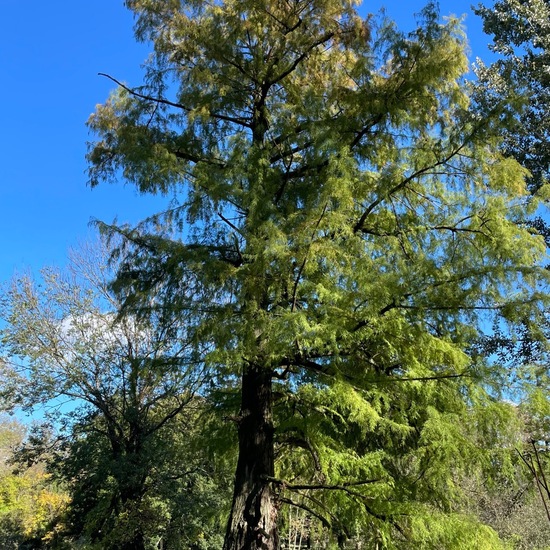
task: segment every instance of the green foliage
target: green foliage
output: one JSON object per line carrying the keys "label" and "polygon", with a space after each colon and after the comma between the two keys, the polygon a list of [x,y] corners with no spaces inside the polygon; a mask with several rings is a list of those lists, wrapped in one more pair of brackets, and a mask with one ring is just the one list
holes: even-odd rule
{"label": "green foliage", "polygon": [[479,550],[485,549],[490,550],[504,550],[511,547],[502,542],[496,533],[489,527],[481,524],[477,518],[471,518],[462,514],[458,515],[447,514],[442,517],[437,511],[427,510],[426,516],[415,516],[413,531],[415,535],[412,540],[415,548],[424,549],[437,549],[446,550],[468,548]]}
{"label": "green foliage", "polygon": [[477,98],[484,109],[504,109],[508,110],[503,126],[504,150],[531,171],[531,188],[543,194],[548,194],[542,187],[548,179],[548,163],[550,156],[550,129],[545,115],[550,97],[550,81],[548,75],[550,64],[550,5],[547,0],[499,0],[489,7],[480,5],[476,11],[483,19],[485,32],[493,37],[493,51],[499,54],[499,59],[488,67],[481,64],[478,68],[479,81]]}
{"label": "green foliage", "polygon": [[[493,374],[475,358],[471,346],[493,317],[500,315],[512,325],[531,316],[543,300],[548,275],[540,266],[546,247],[540,234],[522,223],[539,205],[525,187],[526,170],[500,153],[501,113],[497,108],[482,117],[471,111],[463,33],[456,19],[442,25],[432,4],[423,11],[416,30],[406,36],[380,17],[359,18],[354,2],[329,1],[230,0],[218,2],[128,0],[135,15],[137,36],[154,47],[142,88],[122,86],[89,119],[98,140],[89,146],[90,184],[122,177],[142,191],[173,196],[169,209],[134,228],[102,226],[105,232],[124,238],[119,251],[126,263],[115,288],[123,300],[123,311],[148,311],[151,298],[164,311],[186,313],[216,391],[234,392],[239,375],[260,371],[274,381],[274,406],[261,421],[274,429],[277,458],[275,479],[249,480],[250,495],[264,490],[254,483],[270,484],[282,502],[302,507],[339,535],[365,534],[388,548],[405,538],[425,547],[498,546],[496,534],[455,511],[459,493],[454,476],[480,458],[467,422],[482,413]],[[241,421],[252,414],[244,405],[238,415],[233,404],[228,412]],[[259,435],[240,433],[241,441]]]}
{"label": "green foliage", "polygon": [[[20,460],[46,462],[49,471],[67,490],[72,498],[63,522],[63,537],[95,548],[137,549],[154,548],[163,539],[166,548],[178,548],[182,544],[215,539],[219,532],[219,519],[227,499],[226,490],[214,478],[214,462],[201,446],[197,425],[207,426],[211,417],[207,403],[194,395],[204,381],[204,370],[196,355],[191,326],[181,317],[175,318],[153,309],[147,315],[118,317],[120,306],[110,288],[106,249],[92,248],[74,256],[67,272],[46,268],[39,284],[27,276],[15,278],[2,297],[0,311],[6,323],[1,333],[5,362],[4,397],[6,406],[32,408],[39,405],[49,405],[47,417],[56,427],[54,438],[49,430],[39,428],[30,435],[19,455]],[[202,522],[200,533],[188,519],[192,509],[194,521]]]}

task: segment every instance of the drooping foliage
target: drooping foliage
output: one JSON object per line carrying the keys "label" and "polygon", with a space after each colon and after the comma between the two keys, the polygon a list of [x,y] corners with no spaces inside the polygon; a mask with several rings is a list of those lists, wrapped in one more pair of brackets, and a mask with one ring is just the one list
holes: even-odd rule
{"label": "drooping foliage", "polygon": [[[499,152],[499,111],[481,117],[470,111],[464,38],[457,20],[441,24],[433,5],[423,11],[416,30],[407,36],[379,16],[359,17],[355,2],[330,0],[229,0],[221,2],[132,0],[126,3],[135,12],[137,37],[154,47],[142,87],[122,84],[89,120],[98,140],[89,145],[90,183],[123,178],[143,192],[166,194],[168,209],[135,228],[103,228],[123,237],[124,266],[115,286],[127,311],[148,311],[152,295],[163,310],[184,314],[193,323],[213,385],[212,396],[237,391],[241,402],[225,416],[236,423],[239,447],[233,502],[224,549],[279,548],[278,511],[281,503],[305,509],[342,540],[355,534],[383,547],[465,547],[465,536],[488,548],[498,545],[491,530],[465,528],[469,520],[453,515],[454,473],[480,458],[467,427],[472,410],[478,411],[490,372],[469,349],[495,311],[513,323],[537,307],[545,274],[538,266],[545,249],[542,237],[521,223],[537,206],[524,184],[525,170]],[[191,283],[193,293],[182,292]]]}

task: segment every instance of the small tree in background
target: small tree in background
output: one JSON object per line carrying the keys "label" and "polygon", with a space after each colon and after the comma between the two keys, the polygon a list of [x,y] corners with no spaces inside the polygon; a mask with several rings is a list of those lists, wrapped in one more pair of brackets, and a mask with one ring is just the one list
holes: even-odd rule
{"label": "small tree in background", "polygon": [[62,526],[62,520],[70,499],[67,493],[45,472],[46,462],[40,462],[28,467],[16,466],[17,451],[23,443],[27,430],[22,423],[2,415],[0,419],[0,547],[6,550],[25,548],[46,547],[57,544]]}
{"label": "small tree in background", "polygon": [[206,404],[196,393],[206,378],[192,334],[193,327],[181,317],[163,316],[152,307],[148,315],[119,317],[120,305],[108,286],[112,272],[107,266],[108,251],[99,245],[73,254],[67,271],[44,269],[39,283],[28,276],[16,276],[1,299],[0,312],[6,324],[1,332],[3,354],[6,360],[3,375],[3,392],[9,406],[30,409],[42,404],[56,429],[59,440],[48,439],[45,431],[38,431],[26,444],[20,458],[47,460],[51,473],[64,482],[72,498],[66,518],[67,535],[86,540],[97,547],[136,550],[153,547],[165,537],[177,540],[192,535],[178,519],[180,502],[189,496],[184,487],[194,479],[203,480],[204,491],[193,491],[195,499],[212,499],[218,504],[213,510],[197,515],[207,521],[224,507],[219,503],[224,490],[208,475],[214,466],[208,457],[208,449],[192,448],[197,423],[206,423]]}

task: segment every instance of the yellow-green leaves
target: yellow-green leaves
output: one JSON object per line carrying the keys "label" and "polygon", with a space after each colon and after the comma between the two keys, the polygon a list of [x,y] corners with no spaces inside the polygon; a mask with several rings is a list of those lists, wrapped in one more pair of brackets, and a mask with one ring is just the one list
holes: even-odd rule
{"label": "yellow-green leaves", "polygon": [[[91,182],[121,174],[141,190],[174,194],[179,205],[160,227],[146,224],[130,237],[133,260],[150,268],[156,277],[149,292],[161,292],[170,304],[182,303],[206,352],[201,358],[213,381],[235,388],[237,376],[253,369],[276,381],[274,404],[266,416],[273,418],[281,475],[301,486],[324,485],[308,505],[328,522],[335,509],[371,542],[389,547],[403,535],[425,546],[468,544],[457,534],[470,520],[449,515],[449,538],[424,519],[431,506],[447,513],[458,494],[448,467],[468,464],[469,434],[461,430],[480,379],[470,352],[481,331],[499,314],[529,316],[548,277],[541,267],[545,252],[542,237],[522,223],[538,203],[525,195],[525,169],[498,153],[501,118],[497,109],[484,118],[472,112],[465,41],[460,20],[441,21],[432,4],[424,10],[416,30],[406,36],[380,17],[359,18],[355,2],[331,0],[229,0],[217,2],[129,2],[137,17],[139,38],[148,37],[155,47],[142,89],[128,87],[92,117],[91,126],[99,140],[90,146]],[[177,241],[160,260],[149,231]],[[182,301],[179,277],[192,279],[196,300]],[[493,545],[492,533],[480,528],[470,536]],[[147,307],[150,296],[144,291],[131,302]],[[413,530],[414,520],[400,522],[404,514],[420,518]]]}

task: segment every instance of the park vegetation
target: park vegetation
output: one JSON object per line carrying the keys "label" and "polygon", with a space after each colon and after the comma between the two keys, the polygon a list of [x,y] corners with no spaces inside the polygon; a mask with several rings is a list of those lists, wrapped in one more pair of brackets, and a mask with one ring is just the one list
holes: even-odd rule
{"label": "park vegetation", "polygon": [[166,208],[134,226],[98,222],[98,243],[73,252],[67,269],[45,268],[39,276],[19,275],[5,286],[0,300],[2,405],[8,411],[42,409],[42,421],[29,428],[4,420],[0,434],[0,534],[12,548],[277,550],[281,548],[432,549],[541,549],[550,547],[548,320],[547,224],[548,118],[541,115],[550,90],[548,48],[549,3],[542,0],[502,0],[478,11],[499,55],[494,65],[477,64],[476,75],[468,74],[467,41],[459,19],[442,19],[433,3],[423,9],[412,32],[403,34],[382,12],[369,14],[353,0],[126,0],[136,20],[136,38],[152,46],[142,85],[132,85],[106,74],[118,87],[90,118],[89,185],[125,182],[142,193],[166,196]]}

